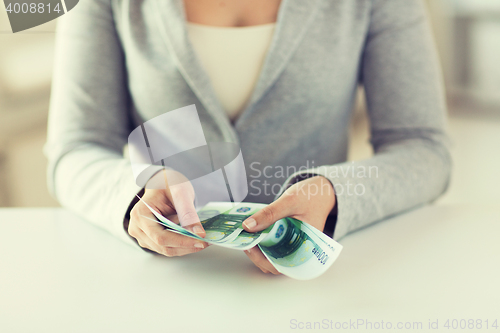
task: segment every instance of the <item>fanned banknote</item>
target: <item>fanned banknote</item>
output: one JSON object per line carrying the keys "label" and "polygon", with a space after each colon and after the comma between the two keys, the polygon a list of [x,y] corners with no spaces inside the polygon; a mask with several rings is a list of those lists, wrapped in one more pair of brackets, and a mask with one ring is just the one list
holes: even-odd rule
{"label": "fanned banknote", "polygon": [[267,205],[263,204],[251,203],[211,202],[198,211],[198,215],[206,233],[205,239],[200,237],[167,218],[163,216],[143,201],[158,220],[157,222],[161,224],[171,231],[219,246],[240,250],[247,250],[257,245],[266,257],[280,273],[296,279],[305,280],[317,277],[325,272],[337,258],[343,248],[340,244],[308,224],[290,217],[281,219],[265,230],[253,233],[246,232],[241,225],[243,221]]}

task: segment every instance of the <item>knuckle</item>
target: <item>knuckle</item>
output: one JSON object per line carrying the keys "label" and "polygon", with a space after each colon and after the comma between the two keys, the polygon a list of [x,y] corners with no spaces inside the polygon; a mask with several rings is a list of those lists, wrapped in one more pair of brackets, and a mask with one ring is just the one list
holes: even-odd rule
{"label": "knuckle", "polygon": [[179,242],[179,247],[190,248],[195,248],[194,246],[196,243],[197,242],[186,237],[183,237]]}
{"label": "knuckle", "polygon": [[179,217],[182,221],[197,221],[198,219],[198,215],[195,213],[197,212],[189,211],[187,212],[182,213]]}
{"label": "knuckle", "polygon": [[136,233],[137,235],[136,229],[132,227],[132,226],[129,222],[129,225],[127,229],[128,234],[133,237],[136,238]]}
{"label": "knuckle", "polygon": [[135,204],[137,205],[134,205],[134,206],[130,212],[131,220],[133,219],[131,218],[138,219],[140,216],[140,210],[139,205]]}
{"label": "knuckle", "polygon": [[275,214],[273,209],[268,206],[266,206],[260,211],[262,215],[263,215],[267,222],[268,221],[274,222],[275,220],[274,221]]}
{"label": "knuckle", "polygon": [[167,245],[168,241],[167,237],[164,235],[160,234],[156,234],[155,238],[156,238],[155,242],[159,245]]}
{"label": "knuckle", "polygon": [[190,241],[189,239],[186,239],[186,237],[180,237],[176,239],[175,243],[177,247],[189,247]]}
{"label": "knuckle", "polygon": [[267,259],[259,257],[260,258],[256,258],[256,262],[261,266],[264,266],[268,264],[268,263]]}
{"label": "knuckle", "polygon": [[298,195],[297,191],[291,191],[287,193],[286,194],[283,198],[287,203],[287,204],[292,205],[296,203],[298,199]]}
{"label": "knuckle", "polygon": [[131,223],[131,220],[127,228],[127,233],[128,231],[129,235],[137,239],[140,234],[140,230],[136,225]]}
{"label": "knuckle", "polygon": [[162,252],[162,254],[168,257],[173,257],[175,254],[175,250],[171,248],[164,248]]}
{"label": "knuckle", "polygon": [[146,230],[144,230],[146,234],[147,235],[148,235],[151,240],[155,243],[157,243],[158,239],[158,235],[153,233],[153,234],[148,233],[148,231]]}
{"label": "knuckle", "polygon": [[134,205],[130,212],[131,217],[132,216],[136,216],[137,214],[138,209],[137,206],[138,208],[137,204],[135,205]]}
{"label": "knuckle", "polygon": [[185,179],[178,179],[176,182],[178,183],[174,184],[176,185],[171,187],[171,193],[175,196],[180,196],[184,197],[185,196],[189,197],[193,192],[194,194],[194,189],[192,185],[188,180],[184,178]]}
{"label": "knuckle", "polygon": [[150,236],[150,237],[153,242],[157,244],[160,244],[160,240],[161,238],[159,234],[157,233],[155,233]]}

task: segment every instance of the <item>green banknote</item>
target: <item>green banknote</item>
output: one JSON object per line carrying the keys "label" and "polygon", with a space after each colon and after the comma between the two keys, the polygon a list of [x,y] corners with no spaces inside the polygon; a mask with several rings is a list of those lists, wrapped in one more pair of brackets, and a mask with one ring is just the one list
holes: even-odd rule
{"label": "green banknote", "polygon": [[257,233],[249,233],[244,230],[242,226],[243,221],[267,205],[263,204],[257,204],[241,203],[237,204],[224,202],[214,202],[208,204],[198,211],[201,222],[206,232],[205,240],[208,242],[215,242],[220,246],[242,250],[250,249],[255,246],[268,235],[272,227]]}
{"label": "green banknote", "polygon": [[278,221],[268,228],[262,231],[253,233],[246,232],[242,226],[243,221],[267,205],[263,204],[251,203],[212,202],[198,210],[198,215],[206,233],[205,239],[200,237],[163,216],[143,201],[157,219],[157,221],[171,231],[219,246],[240,250],[247,250],[257,245],[266,257],[279,272],[296,279],[306,280],[314,278],[324,273],[336,259],[342,249],[341,245],[315,228],[301,221],[288,217]]}
{"label": "green banknote", "polygon": [[258,246],[266,257],[278,271],[288,276],[298,279],[305,280],[314,278],[324,273],[333,263],[336,260],[342,249],[341,245],[315,228],[305,223],[295,219],[287,217],[276,222],[268,237],[259,243]]}

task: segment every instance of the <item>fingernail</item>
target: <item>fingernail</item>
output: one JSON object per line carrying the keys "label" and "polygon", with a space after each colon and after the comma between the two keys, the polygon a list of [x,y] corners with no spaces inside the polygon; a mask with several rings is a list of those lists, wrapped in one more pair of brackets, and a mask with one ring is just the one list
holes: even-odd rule
{"label": "fingernail", "polygon": [[250,254],[250,250],[244,250],[245,253]]}
{"label": "fingernail", "polygon": [[246,228],[250,229],[254,228],[257,224],[256,220],[252,218],[250,218],[246,220],[243,224]]}
{"label": "fingernail", "polygon": [[204,245],[201,243],[196,243],[194,246],[194,247],[199,248],[204,248]]}
{"label": "fingernail", "polygon": [[193,232],[197,234],[199,234],[203,233],[203,229],[199,226],[194,226],[193,228]]}

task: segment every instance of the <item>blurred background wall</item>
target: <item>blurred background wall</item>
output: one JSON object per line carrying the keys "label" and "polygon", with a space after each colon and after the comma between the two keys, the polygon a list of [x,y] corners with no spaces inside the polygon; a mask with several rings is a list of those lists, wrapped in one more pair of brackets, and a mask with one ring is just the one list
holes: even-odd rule
{"label": "blurred background wall", "polygon": [[[445,203],[463,203],[496,204],[500,196],[500,115],[500,0],[426,0],[442,63],[449,101],[450,135],[453,141],[454,169],[453,179],[448,193],[438,201]],[[3,3],[0,7],[0,206],[57,206],[56,201],[50,197],[46,185],[46,162],[42,150],[46,135],[46,126],[49,101],[51,76],[53,65],[54,35],[56,20],[24,32],[12,34]],[[352,123],[349,159],[354,160],[369,157],[372,153],[368,140],[368,122],[364,108],[362,91],[361,89]]]}
{"label": "blurred background wall", "polygon": [[53,206],[58,204],[48,194],[46,183],[46,161],[41,150],[45,140],[50,91],[51,76],[53,65],[55,20],[26,31],[12,34],[3,1],[0,5],[0,206]]}

